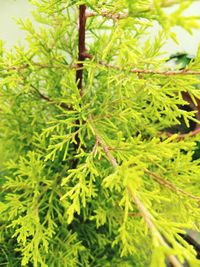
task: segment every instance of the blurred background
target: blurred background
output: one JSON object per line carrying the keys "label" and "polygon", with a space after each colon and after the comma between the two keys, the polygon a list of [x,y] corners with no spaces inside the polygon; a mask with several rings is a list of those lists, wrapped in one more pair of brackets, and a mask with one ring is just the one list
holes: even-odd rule
{"label": "blurred background", "polygon": [[5,41],[6,46],[8,49],[12,47],[18,40],[22,41],[25,37],[25,33],[19,29],[18,25],[16,25],[15,17],[16,18],[22,18],[31,17],[31,12],[32,6],[29,2],[28,0],[0,0],[0,7],[1,5],[0,14],[0,39]]}
{"label": "blurred background", "polygon": [[[24,18],[28,17],[31,18],[32,5],[30,4],[28,0],[0,0],[0,7],[1,5],[0,14],[0,39],[3,39],[8,49],[13,46],[16,42],[21,41],[25,38],[24,32],[20,30],[14,18]],[[173,54],[177,52],[186,52],[192,55],[195,55],[197,50],[198,45],[200,42],[200,30],[194,30],[192,35],[183,30],[179,27],[174,27],[174,31],[177,35],[179,42],[179,46],[171,40],[165,45],[163,49],[169,54]],[[192,4],[190,8],[184,13],[187,15],[191,15],[200,16],[200,0]],[[156,33],[156,26],[155,31]]]}

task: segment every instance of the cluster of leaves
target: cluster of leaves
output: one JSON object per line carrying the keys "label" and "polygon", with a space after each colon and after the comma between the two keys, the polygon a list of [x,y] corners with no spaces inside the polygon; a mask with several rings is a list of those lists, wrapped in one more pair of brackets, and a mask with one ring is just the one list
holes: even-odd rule
{"label": "cluster of leaves", "polygon": [[[192,160],[196,137],[187,137],[183,140],[179,140],[177,135],[169,137],[162,130],[178,123],[181,116],[188,126],[191,119],[196,122],[195,113],[182,110],[178,106],[188,104],[183,99],[181,93],[187,91],[195,103],[195,99],[200,97],[200,92],[195,86],[199,81],[198,77],[190,75],[178,75],[174,76],[157,74],[133,73],[129,70],[136,68],[156,70],[165,69],[165,58],[161,56],[160,49],[167,38],[171,36],[170,28],[177,23],[185,28],[183,12],[193,1],[141,1],[109,0],[103,1],[41,0],[32,1],[37,8],[34,15],[37,22],[42,23],[44,27],[34,26],[30,20],[18,22],[27,33],[27,43],[25,47],[17,46],[10,51],[6,51],[1,44],[0,73],[0,113],[1,119],[0,148],[1,152],[0,179],[1,190],[0,195],[0,265],[11,266],[57,266],[61,267],[94,266],[138,266],[165,266],[166,257],[176,266],[181,266],[185,260],[192,266],[200,266],[193,248],[180,236],[187,229],[199,229],[199,168],[200,160]],[[88,52],[92,55],[92,59],[86,59],[83,66],[83,87],[80,94],[76,79],[78,51],[78,33],[77,29],[78,5],[87,5],[88,9],[93,15],[88,16],[86,27],[86,39]],[[161,30],[155,40],[148,34],[154,20],[161,24]],[[167,19],[164,8],[177,2],[177,10]],[[189,66],[191,70],[199,70],[200,50],[195,59]],[[198,25],[198,20],[193,17],[187,19],[194,28]],[[123,14],[123,19],[117,19],[116,12]]]}

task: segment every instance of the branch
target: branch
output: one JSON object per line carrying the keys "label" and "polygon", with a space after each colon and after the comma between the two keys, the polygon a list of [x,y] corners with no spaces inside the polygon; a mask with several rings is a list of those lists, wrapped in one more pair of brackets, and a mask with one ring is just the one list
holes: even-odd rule
{"label": "branch", "polygon": [[[120,13],[113,13],[109,11],[103,10],[99,11],[101,12],[89,11],[86,14],[86,18],[99,16],[104,17],[108,19],[117,20],[125,19],[125,18],[129,17],[129,13],[128,12]],[[163,7],[163,8],[172,6],[176,4],[180,4],[180,0],[163,0],[160,6]],[[150,11],[156,10],[155,9],[152,3],[151,5],[144,10],[145,12]],[[199,0],[196,0],[197,1]]]}
{"label": "branch", "polygon": [[72,110],[72,108],[64,103],[60,102],[62,103],[57,103],[53,100],[51,99],[47,96],[41,93],[35,86],[31,84],[30,86],[33,88],[40,97],[42,99],[48,102],[53,104],[57,104],[64,109],[68,110]]}
{"label": "branch", "polygon": [[[81,98],[83,95],[83,62],[88,56],[85,43],[86,36],[86,5],[80,5],[79,8],[79,21],[78,40],[78,63],[75,68],[76,68],[76,81],[79,91]],[[74,148],[75,152],[77,151],[80,145],[81,141],[78,133],[77,133],[74,138],[75,139]],[[78,162],[78,158],[75,158],[74,156],[72,167],[75,168],[76,168]],[[77,119],[75,122],[76,126],[75,125],[75,130],[76,132],[78,128],[81,122],[80,123],[80,119]]]}
{"label": "branch", "polygon": [[85,37],[86,15],[85,17],[86,10],[86,6],[84,5],[80,5],[79,8],[79,29],[78,48],[78,68],[76,72],[76,78],[77,86],[80,91],[80,95],[82,95],[82,91],[83,87],[82,83],[83,77],[83,62],[81,61],[84,61],[86,57],[85,56],[86,51],[85,42]]}
{"label": "branch", "polygon": [[170,71],[160,70],[138,69],[137,68],[128,70],[119,66],[114,65],[105,63],[106,62],[101,61],[97,63],[108,68],[125,71],[129,71],[131,73],[139,74],[150,75],[148,74],[157,75],[171,76],[180,75],[200,75],[200,71],[198,71],[186,69],[174,71],[175,70]]}
{"label": "branch", "polygon": [[[188,133],[181,134],[177,134],[177,139],[180,140],[181,140],[188,137],[193,137],[200,133],[200,127],[198,127],[198,128]],[[175,135],[175,134],[168,132],[160,132],[165,134],[169,137]]]}
{"label": "branch", "polygon": [[[176,70],[158,70],[140,69],[136,68],[132,69],[123,68],[119,66],[111,64],[101,61],[97,62],[94,62],[97,64],[108,68],[117,70],[122,71],[128,71],[131,73],[147,75],[151,75],[149,74],[156,75],[171,76],[180,75],[200,75],[200,71],[185,69],[174,71]],[[94,59],[94,56],[86,52],[88,51],[86,50],[79,53],[79,58],[80,63],[69,66],[73,69],[77,70],[76,75],[76,80],[78,83],[78,88],[82,87],[82,79],[83,69],[84,65],[83,62],[86,58],[90,59]],[[66,65],[60,66],[53,66],[42,64],[38,62],[31,62],[31,64],[25,64],[17,66],[14,65],[4,69],[0,69],[0,73],[2,71],[7,71],[14,70],[19,71],[23,69],[25,69],[31,66],[31,65],[40,67],[41,68],[61,68],[66,67]]]}
{"label": "branch", "polygon": [[63,66],[60,65],[56,66],[55,65],[53,66],[45,64],[44,64],[37,62],[30,62],[28,65],[28,63],[20,65],[14,65],[6,67],[2,69],[0,67],[0,72],[9,71],[15,71],[20,72],[20,71],[28,68],[32,66],[35,66],[41,68],[50,68],[48,69],[53,68],[59,69],[67,66],[63,64]]}
{"label": "branch", "polygon": [[53,103],[53,99],[52,101],[48,96],[43,95],[35,86],[31,84],[31,86],[37,93],[42,99],[48,102]]}
{"label": "branch", "polygon": [[[161,245],[167,248],[171,248],[170,247],[166,242],[160,233],[157,229],[152,220],[152,216],[151,215],[146,208],[139,199],[139,198],[135,196],[129,188],[128,189],[129,193],[131,197],[137,206],[140,211],[141,214],[148,226],[152,233],[156,236],[159,241]],[[174,267],[183,267],[174,255],[169,255],[168,258]]]}
{"label": "branch", "polygon": [[178,192],[186,196],[196,200],[199,201],[200,201],[200,197],[196,196],[193,195],[183,190],[172,183],[166,180],[160,176],[155,173],[150,171],[146,169],[147,170],[144,170],[146,174],[150,175],[155,181],[164,186],[175,192]]}
{"label": "branch", "polygon": [[95,134],[97,144],[98,142],[101,145],[109,160],[112,166],[117,167],[118,165],[117,161],[116,160],[113,156],[109,150],[108,146],[105,143],[101,137],[98,133],[98,132],[93,122],[92,116],[90,114],[89,119],[89,120],[93,129],[93,130]]}
{"label": "branch", "polygon": [[[166,242],[152,221],[152,217],[150,213],[147,210],[138,197],[133,194],[130,188],[127,188],[128,191],[132,199],[137,206],[140,211],[141,214],[148,226],[151,231],[157,238],[161,245],[167,248],[171,248],[170,247]],[[116,159],[114,157],[109,150],[108,146],[105,143],[99,134],[93,122],[93,119],[91,115],[90,114],[89,120],[93,129],[96,139],[96,140],[102,147],[107,156],[112,166],[115,167],[119,166]],[[174,255],[167,255],[168,258],[174,267],[183,267]]]}
{"label": "branch", "polygon": [[200,75],[200,71],[189,70],[185,69],[176,71],[167,71],[151,70],[134,69],[131,69],[130,71],[131,73],[146,74],[154,74],[167,76],[184,75]]}
{"label": "branch", "polygon": [[117,20],[123,19],[128,17],[129,16],[128,12],[124,13],[111,13],[107,11],[103,11],[103,10],[99,13],[98,13],[94,11],[87,12],[86,15],[87,18],[91,17],[100,16],[110,19]]}

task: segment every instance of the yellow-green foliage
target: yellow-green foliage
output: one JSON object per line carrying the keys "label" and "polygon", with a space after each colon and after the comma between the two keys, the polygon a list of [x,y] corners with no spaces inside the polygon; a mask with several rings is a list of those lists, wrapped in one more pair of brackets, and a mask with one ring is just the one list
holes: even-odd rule
{"label": "yellow-green foliage", "polygon": [[[167,73],[165,62],[167,58],[159,51],[168,38],[176,38],[171,30],[171,26],[178,25],[189,31],[193,28],[199,26],[198,18],[192,17],[185,18],[183,12],[193,1],[153,0],[97,0],[42,0],[32,1],[36,8],[34,13],[35,19],[39,24],[34,24],[29,20],[19,22],[21,28],[27,32],[26,47],[16,46],[10,51],[6,51],[1,44],[0,73],[0,155],[1,159],[0,166],[0,265],[12,267],[26,266],[73,267],[132,267],[164,267],[166,258],[174,267],[180,267],[186,260],[192,267],[200,266],[200,261],[196,259],[196,251],[178,234],[183,234],[186,229],[199,229],[200,217],[199,203],[200,199],[200,160],[192,160],[197,137],[186,136],[183,141],[176,135],[169,137],[163,131],[179,122],[182,115],[187,125],[190,119],[195,121],[195,113],[181,110],[180,105],[188,104],[182,98],[182,92],[188,92],[194,101],[200,97],[200,93],[195,85],[200,81],[197,75]],[[79,5],[87,5],[86,42],[87,52],[92,56],[83,62],[83,87],[78,89],[79,82],[76,78],[78,59],[78,29]],[[189,71],[200,71],[200,49],[195,60],[188,65]],[[160,32],[153,38],[151,32],[154,21],[160,25]],[[171,5],[175,7],[170,16],[165,12]]]}

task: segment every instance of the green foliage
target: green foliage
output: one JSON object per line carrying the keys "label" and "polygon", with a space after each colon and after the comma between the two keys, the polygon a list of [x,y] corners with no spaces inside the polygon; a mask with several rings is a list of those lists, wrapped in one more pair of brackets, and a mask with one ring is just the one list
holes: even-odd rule
{"label": "green foliage", "polygon": [[[188,92],[192,99],[200,99],[200,93],[196,85],[199,81],[198,75],[167,75],[166,59],[160,51],[169,36],[174,36],[170,27],[178,25],[190,31],[192,27],[198,27],[198,17],[184,17],[184,11],[193,1],[148,1],[108,0],[104,1],[70,0],[32,1],[36,8],[34,14],[37,25],[28,20],[18,22],[27,35],[25,47],[16,45],[11,51],[6,51],[0,44],[0,114],[1,118],[0,147],[1,156],[0,171],[0,229],[0,265],[5,266],[64,267],[90,266],[121,267],[165,266],[166,258],[176,266],[181,266],[185,260],[192,266],[200,266],[195,250],[180,236],[188,229],[199,229],[199,168],[200,160],[195,158],[194,151],[198,137],[186,136],[182,141],[177,134],[169,137],[163,130],[181,122],[179,118],[184,118],[186,125],[192,120],[198,123],[194,111],[187,112],[178,107],[188,104],[182,97],[182,92]],[[83,85],[80,89],[80,81],[76,79],[78,59],[78,5],[87,5],[88,16],[86,26],[86,45],[91,58],[86,58],[83,64]],[[199,71],[200,51],[196,57],[187,67],[191,70]],[[160,33],[153,39],[151,35],[151,26],[155,21],[160,24]],[[176,10],[168,17],[166,13],[166,7],[176,4]],[[144,72],[152,69],[152,73]]]}

